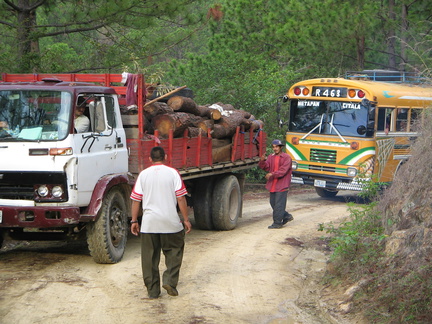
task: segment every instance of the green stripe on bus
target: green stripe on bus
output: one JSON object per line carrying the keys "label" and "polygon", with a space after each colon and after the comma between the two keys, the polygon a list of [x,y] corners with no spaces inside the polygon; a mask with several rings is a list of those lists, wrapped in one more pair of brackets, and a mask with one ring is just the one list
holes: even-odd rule
{"label": "green stripe on bus", "polygon": [[361,149],[349,155],[340,161],[338,164],[347,164],[351,161],[356,159],[357,158],[361,155],[363,155],[369,151],[370,151],[370,154],[375,154],[375,147],[368,147]]}
{"label": "green stripe on bus", "polygon": [[305,161],[307,160],[305,156],[293,145],[289,143],[286,143],[287,149],[293,155],[295,159]]}

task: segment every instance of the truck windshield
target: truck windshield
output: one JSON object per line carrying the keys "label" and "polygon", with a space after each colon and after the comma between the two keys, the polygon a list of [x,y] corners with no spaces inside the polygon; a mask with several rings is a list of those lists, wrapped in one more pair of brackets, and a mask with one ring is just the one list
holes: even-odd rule
{"label": "truck windshield", "polygon": [[307,133],[327,134],[349,136],[365,137],[366,133],[368,118],[368,108],[360,103],[356,102],[324,101],[306,100],[290,100],[290,116],[289,131]]}
{"label": "truck windshield", "polygon": [[66,137],[68,133],[70,116],[71,102],[71,95],[69,92],[59,91],[35,90],[0,90],[0,141],[45,141],[60,140]]}

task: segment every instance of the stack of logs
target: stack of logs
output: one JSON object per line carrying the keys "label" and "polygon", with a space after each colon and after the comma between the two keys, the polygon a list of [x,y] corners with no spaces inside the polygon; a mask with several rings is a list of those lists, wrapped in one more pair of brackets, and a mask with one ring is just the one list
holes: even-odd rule
{"label": "stack of logs", "polygon": [[[249,141],[248,131],[252,130],[255,131],[263,127],[262,122],[255,119],[253,115],[243,110],[235,109],[232,105],[228,104],[217,103],[212,105],[197,105],[194,100],[188,97],[174,96],[169,99],[167,103],[161,102],[148,102],[144,107],[144,128],[147,134],[153,135],[157,129],[159,138],[163,139],[168,137],[171,130],[173,131],[173,137],[183,137],[186,130],[189,137],[196,137],[200,134],[203,136],[211,135],[212,139],[212,152],[213,162],[229,161],[231,157],[232,139],[238,126],[246,133],[246,137],[245,141]],[[123,123],[127,132],[128,138],[137,138],[137,115],[122,115]]]}
{"label": "stack of logs", "polygon": [[158,130],[160,138],[167,138],[171,129],[174,137],[182,137],[187,128],[190,137],[197,137],[200,133],[206,137],[209,131],[213,139],[226,139],[231,138],[235,133],[238,125],[245,131],[262,129],[262,122],[256,119],[249,113],[243,110],[235,109],[232,105],[228,104],[217,103],[212,105],[197,105],[193,99],[187,97],[175,96],[169,99],[166,103],[160,102],[156,102],[149,104],[144,107],[145,126],[148,133],[153,134],[154,130]]}

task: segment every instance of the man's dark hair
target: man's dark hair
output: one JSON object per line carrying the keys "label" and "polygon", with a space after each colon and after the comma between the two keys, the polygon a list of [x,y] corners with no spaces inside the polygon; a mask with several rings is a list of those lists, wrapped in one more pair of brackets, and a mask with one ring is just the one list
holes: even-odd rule
{"label": "man's dark hair", "polygon": [[153,162],[159,162],[164,161],[165,157],[165,152],[163,148],[159,146],[155,147],[154,147],[151,149],[150,156]]}

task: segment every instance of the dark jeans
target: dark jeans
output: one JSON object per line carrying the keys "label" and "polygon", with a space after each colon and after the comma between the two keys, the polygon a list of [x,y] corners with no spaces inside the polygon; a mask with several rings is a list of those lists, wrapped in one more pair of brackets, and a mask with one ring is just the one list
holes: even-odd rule
{"label": "dark jeans", "polygon": [[182,263],[184,248],[184,241],[185,233],[183,230],[177,233],[161,234],[141,233],[141,256],[142,270],[144,283],[147,288],[149,296],[159,296],[161,290],[160,285],[159,262],[160,264],[161,250],[164,254],[165,258],[166,269],[163,274],[163,285],[167,284],[175,288],[178,284],[180,268]]}
{"label": "dark jeans", "polygon": [[288,217],[289,213],[285,210],[287,201],[288,191],[284,191],[280,192],[276,192],[270,193],[270,204],[273,210],[273,223],[278,225],[282,225],[283,219]]}

